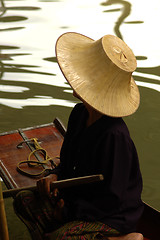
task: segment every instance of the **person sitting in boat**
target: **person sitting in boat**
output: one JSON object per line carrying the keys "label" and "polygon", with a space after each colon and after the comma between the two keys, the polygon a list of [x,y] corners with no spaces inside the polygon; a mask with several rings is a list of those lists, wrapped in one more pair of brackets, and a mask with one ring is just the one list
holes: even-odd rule
{"label": "person sitting in boat", "polygon": [[[33,231],[38,228],[41,236],[45,233],[52,232],[49,239],[86,239],[139,240],[143,239],[142,234],[136,232],[136,227],[143,211],[143,203],[141,199],[142,185],[142,179],[137,152],[134,144],[130,136],[129,131],[122,117],[128,116],[134,113],[138,108],[140,100],[140,96],[138,88],[132,76],[137,66],[136,59],[131,49],[122,40],[115,36],[111,35],[107,35],[96,41],[79,33],[67,32],[59,37],[56,44],[56,54],[58,63],[63,74],[73,90],[73,95],[79,99],[83,103],[78,103],[72,111],[69,118],[67,130],[62,147],[60,155],[60,164],[49,177],[40,179],[37,183],[39,191],[37,195],[30,192],[22,192],[18,194],[14,201],[15,210],[22,220],[31,227]],[[55,180],[72,178],[91,175],[103,173],[104,181],[66,189],[50,191],[50,183]],[[57,202],[54,197],[58,195],[59,197]]]}

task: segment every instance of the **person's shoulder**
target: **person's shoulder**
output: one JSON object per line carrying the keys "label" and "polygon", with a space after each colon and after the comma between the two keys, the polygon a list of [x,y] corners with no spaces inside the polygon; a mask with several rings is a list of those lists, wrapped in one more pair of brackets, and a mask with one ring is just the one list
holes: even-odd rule
{"label": "person's shoulder", "polygon": [[85,108],[83,103],[77,103],[74,107],[72,111],[77,111],[81,110]]}
{"label": "person's shoulder", "polygon": [[107,125],[106,130],[109,132],[115,134],[123,134],[127,136],[130,136],[130,134],[127,126],[125,122],[122,117],[117,118],[106,116],[105,115],[106,127]]}
{"label": "person's shoulder", "polygon": [[78,115],[82,113],[82,110],[83,112],[85,108],[83,104],[84,103],[77,103],[74,107],[71,112],[70,117],[71,118]]}
{"label": "person's shoulder", "polygon": [[84,106],[82,103],[77,103],[72,110],[70,114],[68,122],[68,126],[72,125],[73,128],[73,124],[74,126],[76,121],[77,123],[77,119],[82,115],[82,111],[83,112],[85,107]]}

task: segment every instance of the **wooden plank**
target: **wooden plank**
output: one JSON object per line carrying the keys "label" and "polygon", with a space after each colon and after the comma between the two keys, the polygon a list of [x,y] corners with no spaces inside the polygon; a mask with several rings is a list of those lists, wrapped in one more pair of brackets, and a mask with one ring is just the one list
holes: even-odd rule
{"label": "wooden plank", "polygon": [[[23,139],[17,130],[11,132],[5,133],[0,135],[0,175],[4,181],[7,187],[8,188],[23,187],[27,186],[36,185],[36,180],[20,174],[16,169],[17,165],[20,161],[26,160],[31,151],[24,142],[22,149],[17,149],[17,145],[23,141]],[[22,129],[28,138],[36,138],[39,140],[41,147],[45,149],[50,157],[55,158],[53,157],[59,156],[62,143],[63,143],[63,136],[55,126],[52,122],[51,124],[47,124],[29,128]],[[28,171],[34,174],[41,171],[44,168],[40,166],[35,168],[29,168],[27,164],[23,165],[23,170]],[[57,164],[59,161],[57,159]]]}
{"label": "wooden plank", "polygon": [[33,137],[37,138],[40,144],[40,146],[46,150],[49,156],[54,158],[55,157],[60,155],[60,150],[62,145],[63,139],[63,137],[54,125],[55,124],[53,124],[43,127],[28,129],[23,129],[23,131],[27,137],[28,139],[35,138]]}
{"label": "wooden plank", "polygon": [[[14,187],[11,182],[15,182],[18,187],[22,186],[25,184],[27,179],[28,184],[31,184],[30,179],[28,179],[24,176],[22,176],[17,172],[16,167],[18,163],[19,162],[26,159],[30,152],[28,148],[25,146],[24,146],[22,151],[18,149],[17,150],[17,145],[24,140],[22,138],[17,131],[16,133],[3,135],[0,138],[0,159],[3,164],[1,167],[3,171],[3,176],[1,173],[2,178],[6,184],[8,188],[12,188]],[[4,170],[7,169],[7,172]],[[9,172],[9,176],[8,174]]]}
{"label": "wooden plank", "polygon": [[[55,189],[53,188],[58,188],[58,189],[62,188],[66,188],[70,187],[77,186],[85,184],[88,184],[104,180],[104,178],[102,174],[96,174],[98,175],[93,175],[80,177],[68,179],[63,180],[55,181],[51,183],[51,190]],[[37,189],[37,187],[35,186],[27,186],[29,187],[17,188],[3,191],[3,197],[6,198],[11,196],[15,196],[18,192],[25,190],[36,191]]]}

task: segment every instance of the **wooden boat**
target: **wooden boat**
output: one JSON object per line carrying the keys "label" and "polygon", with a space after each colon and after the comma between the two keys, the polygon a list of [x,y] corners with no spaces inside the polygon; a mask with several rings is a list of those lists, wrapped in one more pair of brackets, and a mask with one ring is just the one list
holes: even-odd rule
{"label": "wooden boat", "polygon": [[[37,178],[41,177],[43,174],[47,174],[48,171],[54,167],[49,160],[47,164],[41,166],[35,167],[31,165],[27,164],[23,164],[21,167],[22,172],[21,173],[17,171],[17,167],[20,162],[27,159],[31,152],[35,150],[34,145],[31,139],[36,138],[41,148],[45,149],[48,157],[55,158],[56,164],[60,161],[55,157],[59,156],[61,147],[65,133],[65,129],[62,123],[56,118],[53,123],[46,124],[34,127],[26,128],[0,134],[0,175],[2,178],[8,189],[14,189],[36,185]],[[159,240],[160,212],[148,205],[149,204],[144,203],[144,212],[139,222],[138,227],[138,231],[142,233],[144,237],[144,240]],[[43,154],[38,150],[33,153],[32,159],[35,161],[43,161]],[[36,237],[32,235],[32,239],[36,239]],[[27,174],[31,174],[31,177],[28,177]],[[44,172],[42,174],[38,175],[40,172]]]}

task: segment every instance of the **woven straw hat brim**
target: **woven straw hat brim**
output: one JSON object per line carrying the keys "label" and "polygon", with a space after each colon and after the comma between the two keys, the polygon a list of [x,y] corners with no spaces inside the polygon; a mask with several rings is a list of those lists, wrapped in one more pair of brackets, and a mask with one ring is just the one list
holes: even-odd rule
{"label": "woven straw hat brim", "polygon": [[111,35],[107,35],[96,41],[81,34],[72,32],[68,32],[60,36],[56,44],[56,54],[58,63],[63,74],[71,86],[80,97],[82,99],[95,109],[103,114],[114,117],[121,117],[130,115],[136,111],[139,105],[140,97],[138,88],[132,76],[132,72],[136,69],[136,60],[134,55],[130,48],[120,39]]}

